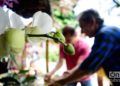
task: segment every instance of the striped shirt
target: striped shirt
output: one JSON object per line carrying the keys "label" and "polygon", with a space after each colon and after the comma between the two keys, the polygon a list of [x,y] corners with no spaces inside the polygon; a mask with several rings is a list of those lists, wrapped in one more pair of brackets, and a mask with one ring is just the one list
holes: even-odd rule
{"label": "striped shirt", "polygon": [[93,47],[92,46],[92,50],[88,58],[84,61],[82,65],[80,65],[79,69],[82,70],[86,70],[90,71],[95,72],[101,67],[103,67],[108,77],[109,78],[110,78],[109,75],[110,71],[119,71],[120,73],[120,29],[116,27],[107,27],[105,26],[103,27],[96,33]]}

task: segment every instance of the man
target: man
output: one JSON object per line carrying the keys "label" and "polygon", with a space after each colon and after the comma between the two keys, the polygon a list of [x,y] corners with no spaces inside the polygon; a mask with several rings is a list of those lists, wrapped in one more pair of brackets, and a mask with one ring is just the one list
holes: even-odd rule
{"label": "man", "polygon": [[92,74],[97,71],[100,67],[104,67],[102,68],[104,69],[106,74],[113,84],[115,86],[119,86],[120,84],[120,76],[119,78],[120,70],[120,29],[116,27],[112,26],[107,26],[103,25],[103,21],[100,17],[98,13],[94,10],[92,9],[88,9],[81,14],[79,18],[80,27],[81,27],[83,33],[84,33],[90,37],[95,37],[94,46],[93,44],[92,50],[90,54],[86,60],[80,65],[73,70],[68,76],[64,77],[60,77],[59,79],[52,82],[51,82],[49,86],[54,86],[58,85],[62,86],[67,83],[70,82],[72,82],[79,78],[81,78],[88,75]]}
{"label": "man", "polygon": [[[67,70],[68,71],[64,72],[63,76],[67,76],[68,75],[70,70],[71,70],[76,66],[81,64],[86,58],[89,54],[90,53],[90,49],[87,43],[85,41],[84,42],[82,38],[77,36],[77,33],[73,27],[67,26],[63,28],[63,35],[64,35],[66,39],[66,43],[72,43],[75,49],[75,55],[70,55],[65,52],[64,53],[64,49],[63,45],[60,45],[60,56],[59,60],[57,64],[53,70],[47,74],[46,73],[45,80],[45,81],[49,81],[52,75],[62,66],[63,62],[64,59],[66,62]],[[83,78],[80,80],[78,80],[78,82],[82,82],[80,83],[84,86],[92,86],[91,81],[91,80],[90,76],[86,76],[88,77]],[[72,82],[74,83],[70,83],[64,86],[76,86],[77,84],[77,82]]]}

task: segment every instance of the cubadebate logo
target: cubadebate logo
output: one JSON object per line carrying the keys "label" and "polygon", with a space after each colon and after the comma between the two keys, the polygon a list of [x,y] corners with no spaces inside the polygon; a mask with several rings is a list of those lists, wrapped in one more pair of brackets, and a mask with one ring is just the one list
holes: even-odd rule
{"label": "cubadebate logo", "polygon": [[109,78],[120,78],[120,71],[110,71],[109,74]]}
{"label": "cubadebate logo", "polygon": [[110,71],[109,73],[109,77],[112,82],[120,82],[120,71]]}

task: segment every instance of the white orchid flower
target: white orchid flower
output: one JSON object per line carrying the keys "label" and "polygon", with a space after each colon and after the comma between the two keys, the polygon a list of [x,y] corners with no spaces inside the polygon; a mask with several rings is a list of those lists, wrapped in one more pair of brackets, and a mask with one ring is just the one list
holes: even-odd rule
{"label": "white orchid flower", "polygon": [[[25,29],[24,31],[18,28],[23,28],[24,26],[20,18],[17,14],[13,13],[9,18],[9,14],[8,12],[10,11],[6,10],[8,11],[3,11],[5,10],[4,8],[0,8],[0,57],[5,57],[9,55],[7,54],[15,53],[13,54],[18,54],[22,52],[24,48],[25,42]],[[11,58],[13,58],[12,56]]]}
{"label": "white orchid flower", "polygon": [[[18,53],[19,52],[23,49],[25,43],[25,30],[20,30],[22,29],[26,26],[25,25],[21,19],[21,17],[15,13],[12,13],[12,14],[8,16],[8,14],[2,9],[0,9],[0,34],[4,33],[5,32],[7,45],[13,51]],[[37,35],[44,34],[48,34],[50,31],[51,33],[52,27],[53,29],[52,25],[53,21],[52,23],[52,18],[46,13],[39,11],[37,12],[33,15],[33,19],[32,26],[28,26],[28,28],[26,30],[27,33],[26,34],[39,34]],[[32,43],[36,42],[35,43],[41,40],[41,38],[41,37],[32,37],[32,41],[31,39]],[[5,29],[6,27],[7,29],[7,30]],[[46,39],[44,38],[42,38],[42,39]]]}
{"label": "white orchid flower", "polygon": [[[50,32],[51,32],[52,26],[52,22],[53,24],[52,19],[47,13],[46,13],[39,11],[37,12],[33,15],[33,20],[31,26],[28,26],[26,29],[26,34],[38,34],[38,35],[42,34],[46,34]],[[10,22],[11,26],[10,24],[11,27],[10,28],[18,29],[22,29],[26,26],[25,25],[22,20],[20,16],[15,13],[12,13],[10,16]],[[45,39],[46,38],[37,37],[33,37],[29,39],[29,42],[35,43],[41,40]]]}

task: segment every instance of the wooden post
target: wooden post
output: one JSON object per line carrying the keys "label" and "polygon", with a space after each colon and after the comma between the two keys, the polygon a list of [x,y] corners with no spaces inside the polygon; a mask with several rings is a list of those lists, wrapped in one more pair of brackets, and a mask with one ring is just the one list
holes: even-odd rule
{"label": "wooden post", "polygon": [[48,74],[49,70],[49,40],[46,40],[46,71]]}

